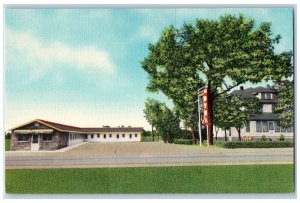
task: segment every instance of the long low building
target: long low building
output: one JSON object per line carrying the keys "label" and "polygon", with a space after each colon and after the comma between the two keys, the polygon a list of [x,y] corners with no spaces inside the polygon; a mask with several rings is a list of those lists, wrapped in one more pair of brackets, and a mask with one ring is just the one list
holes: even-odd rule
{"label": "long low building", "polygon": [[83,128],[67,125],[61,124],[39,119],[36,119],[11,129],[8,131],[11,131],[11,151],[18,151],[16,150],[24,151],[55,150],[70,146],[84,142],[137,142],[141,141],[141,134],[143,131],[143,127],[123,127],[113,128],[109,127],[99,128]]}

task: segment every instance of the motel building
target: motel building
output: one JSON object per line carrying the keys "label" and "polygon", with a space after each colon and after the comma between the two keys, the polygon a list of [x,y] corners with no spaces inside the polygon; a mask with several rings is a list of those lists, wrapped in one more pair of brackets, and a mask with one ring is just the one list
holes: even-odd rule
{"label": "motel building", "polygon": [[141,133],[143,132],[143,128],[139,127],[124,127],[112,128],[108,127],[100,128],[81,128],[73,126],[61,124],[39,119],[34,120],[26,123],[11,129],[8,131],[11,131],[11,151],[39,151],[55,150],[74,145],[84,142],[141,142]]}
{"label": "motel building", "polygon": [[[293,126],[288,128],[284,128],[279,126],[280,119],[279,115],[275,113],[275,107],[278,103],[278,97],[277,92],[269,88],[262,87],[250,88],[244,89],[242,85],[239,90],[234,91],[229,95],[234,95],[245,98],[258,98],[261,105],[261,109],[256,113],[250,116],[248,119],[245,127],[241,129],[241,135],[242,139],[261,139],[263,135],[267,138],[273,140],[278,140],[281,134],[286,138],[284,139],[292,140],[294,136],[293,130]],[[227,134],[229,140],[238,140],[238,133],[236,128],[232,127]],[[219,128],[218,134],[216,131],[216,127],[214,127],[214,138],[216,138],[216,132],[219,139],[224,139],[225,132]]]}

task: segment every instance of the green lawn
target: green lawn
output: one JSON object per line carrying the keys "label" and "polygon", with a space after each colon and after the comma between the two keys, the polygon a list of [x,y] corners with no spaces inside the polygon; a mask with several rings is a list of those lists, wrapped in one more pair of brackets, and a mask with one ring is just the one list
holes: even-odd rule
{"label": "green lawn", "polygon": [[73,193],[83,193],[87,194],[96,193],[104,193],[108,194],[119,193],[133,193],[137,194],[146,193],[292,193],[294,190],[294,170],[293,165],[237,165],[235,166],[195,166],[173,167],[154,167],[132,168],[102,168],[80,169],[45,169],[23,170],[6,170],[6,177],[5,184],[7,193],[22,193],[41,194],[46,193],[51,194],[58,193],[62,194]]}
{"label": "green lawn", "polygon": [[5,139],[5,151],[10,151],[10,139]]}

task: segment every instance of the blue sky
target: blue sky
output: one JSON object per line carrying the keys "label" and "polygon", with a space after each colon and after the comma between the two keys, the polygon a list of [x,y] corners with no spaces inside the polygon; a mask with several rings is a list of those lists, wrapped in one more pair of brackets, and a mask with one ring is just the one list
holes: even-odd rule
{"label": "blue sky", "polygon": [[157,41],[163,29],[171,24],[179,28],[185,22],[194,23],[196,18],[216,19],[226,13],[237,14],[241,13],[256,20],[257,25],[261,22],[272,22],[272,30],[274,34],[280,34],[282,38],[281,42],[276,48],[276,52],[289,51],[293,49],[293,10],[288,8],[260,8],[190,9],[168,9],[5,9],[5,92],[4,96],[5,106],[5,125],[6,129],[35,118],[43,119],[81,126],[125,125],[149,127],[143,115],[144,102],[147,97],[152,97],[167,102],[168,105],[173,106],[164,95],[146,92],[147,76],[139,64],[148,53],[148,44]]}

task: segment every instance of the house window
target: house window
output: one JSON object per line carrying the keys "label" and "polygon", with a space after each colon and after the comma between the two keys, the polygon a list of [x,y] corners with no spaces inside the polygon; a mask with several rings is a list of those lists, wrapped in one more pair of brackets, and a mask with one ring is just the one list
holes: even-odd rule
{"label": "house window", "polygon": [[275,122],[275,132],[280,132],[280,129],[279,122]]}
{"label": "house window", "polygon": [[109,138],[112,138],[112,134],[109,134]]}
{"label": "house window", "polygon": [[106,139],[106,134],[103,135],[104,139]]}
{"label": "house window", "polygon": [[246,132],[250,132],[250,121],[247,121],[246,126]]}
{"label": "house window", "polygon": [[122,137],[125,138],[125,134],[122,134]]}
{"label": "house window", "polygon": [[138,137],[138,134],[135,134],[135,137]]}
{"label": "house window", "polygon": [[262,130],[261,121],[256,121],[256,132],[262,132]]}
{"label": "house window", "polygon": [[91,139],[95,138],[94,137],[93,133],[91,136]]}
{"label": "house window", "polygon": [[273,121],[269,121],[269,130],[274,130],[274,122]]}
{"label": "house window", "polygon": [[263,132],[268,132],[268,121],[263,121],[262,124]]}
{"label": "house window", "polygon": [[281,132],[286,132],[288,130],[286,128],[282,127],[281,130]]}
{"label": "house window", "polygon": [[97,134],[97,138],[101,137],[100,136],[100,134]]}
{"label": "house window", "polygon": [[29,135],[25,135],[21,134],[23,135],[18,135],[18,141],[29,141]]}
{"label": "house window", "polygon": [[287,132],[293,132],[293,126],[291,126],[287,128]]}
{"label": "house window", "polygon": [[266,93],[266,99],[270,100],[271,98],[271,93]]}
{"label": "house window", "polygon": [[132,138],[132,134],[129,135],[130,139]]}
{"label": "house window", "polygon": [[119,134],[117,134],[117,139],[119,139]]}
{"label": "house window", "polygon": [[45,141],[52,141],[52,135],[50,134],[46,135],[43,135],[42,140]]}

